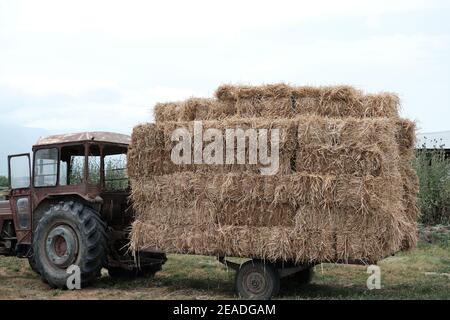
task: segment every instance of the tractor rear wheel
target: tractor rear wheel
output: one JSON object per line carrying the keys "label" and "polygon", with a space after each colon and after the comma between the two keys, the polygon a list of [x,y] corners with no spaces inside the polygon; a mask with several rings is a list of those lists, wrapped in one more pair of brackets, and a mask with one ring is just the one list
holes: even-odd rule
{"label": "tractor rear wheel", "polygon": [[33,253],[32,255],[28,257],[28,259],[29,265],[32,270],[33,271],[38,274],[40,274],[39,271],[36,266],[36,263],[35,258]]}
{"label": "tractor rear wheel", "polygon": [[75,265],[80,268],[80,278],[81,286],[87,286],[99,275],[106,256],[106,239],[105,225],[94,210],[80,203],[70,201],[66,201],[52,206],[43,216],[39,222],[34,235],[33,244],[33,257],[37,271],[46,282],[51,286],[55,288],[65,288],[67,285],[67,280],[70,275],[66,271],[70,266]]}

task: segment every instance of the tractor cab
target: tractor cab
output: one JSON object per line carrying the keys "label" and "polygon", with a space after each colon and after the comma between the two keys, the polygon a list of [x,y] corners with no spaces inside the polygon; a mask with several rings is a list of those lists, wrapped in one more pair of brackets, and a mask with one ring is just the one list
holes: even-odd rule
{"label": "tractor cab", "polygon": [[[81,133],[57,135],[40,138],[32,148],[33,158],[28,153],[8,156],[8,168],[10,188],[6,201],[0,201],[0,254],[6,254],[29,258],[31,266],[39,273],[45,273],[48,281],[58,287],[64,287],[63,283],[51,277],[60,269],[64,271],[69,264],[80,263],[83,256],[92,257],[94,253],[82,252],[81,247],[87,243],[83,237],[94,238],[90,230],[95,227],[98,240],[92,247],[104,247],[98,254],[98,259],[102,260],[100,267],[107,267],[111,273],[123,273],[119,270],[136,271],[133,260],[126,251],[128,240],[128,231],[133,219],[133,211],[128,201],[130,187],[126,169],[127,153],[130,137],[123,134],[107,132],[85,132]],[[85,274],[92,278],[92,270],[86,267]],[[150,259],[150,264],[154,270],[154,259]],[[96,261],[97,268],[100,262]]]}

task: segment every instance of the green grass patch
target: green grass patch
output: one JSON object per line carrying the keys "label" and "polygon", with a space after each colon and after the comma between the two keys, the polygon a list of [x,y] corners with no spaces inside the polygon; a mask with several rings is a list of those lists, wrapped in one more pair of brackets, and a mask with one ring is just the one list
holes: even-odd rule
{"label": "green grass patch", "polygon": [[[26,260],[12,257],[0,257],[0,298],[31,299],[227,299],[235,299],[234,286],[234,271],[225,267],[212,257],[185,255],[169,255],[168,260],[161,271],[154,278],[134,279],[111,279],[105,269],[102,276],[92,287],[79,291],[54,290],[45,285],[35,273],[31,271]],[[294,282],[283,280],[279,299],[450,299],[450,279],[442,274],[450,272],[450,251],[448,235],[439,241],[432,243],[421,242],[414,250],[403,252],[379,262],[382,288],[378,290],[368,290],[366,284],[368,275],[366,266],[323,264],[315,266],[315,275],[311,284],[304,286],[297,286]]]}

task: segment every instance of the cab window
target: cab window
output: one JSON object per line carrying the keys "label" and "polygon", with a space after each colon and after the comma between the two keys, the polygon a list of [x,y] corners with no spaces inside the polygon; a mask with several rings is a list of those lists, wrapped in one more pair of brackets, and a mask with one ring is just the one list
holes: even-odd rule
{"label": "cab window", "polygon": [[85,166],[84,145],[76,145],[74,146],[69,146],[61,148],[60,174],[60,178],[59,185],[63,186],[68,185],[77,185],[83,183],[84,179],[85,171]]}
{"label": "cab window", "polygon": [[48,149],[40,149],[35,152],[34,169],[34,186],[41,187],[56,186],[57,180],[58,158],[58,148],[50,148]]}
{"label": "cab window", "polygon": [[129,181],[127,173],[127,147],[106,146],[104,151],[104,155],[103,159],[104,163],[104,177],[105,189],[108,191],[117,191],[126,190],[129,186]]}

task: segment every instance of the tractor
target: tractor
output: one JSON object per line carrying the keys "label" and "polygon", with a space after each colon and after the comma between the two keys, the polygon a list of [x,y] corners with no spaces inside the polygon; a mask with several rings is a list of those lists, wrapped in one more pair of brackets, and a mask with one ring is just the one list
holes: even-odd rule
{"label": "tractor", "polygon": [[68,268],[74,265],[78,266],[82,287],[87,286],[100,276],[102,267],[106,269],[111,277],[124,277],[151,276],[161,269],[166,260],[166,253],[157,251],[142,251],[137,254],[131,253],[128,248],[129,234],[134,217],[133,209],[129,199],[130,187],[126,172],[126,159],[130,136],[108,132],[85,132],[84,133],[57,135],[40,138],[32,148],[33,158],[28,154],[17,154],[8,156],[9,189],[5,200],[0,201],[0,255],[15,256],[28,259],[30,266],[46,283],[55,288],[66,288],[69,275]]}

